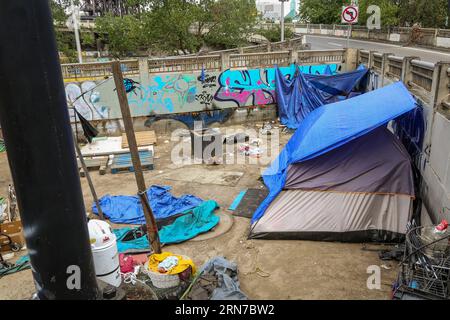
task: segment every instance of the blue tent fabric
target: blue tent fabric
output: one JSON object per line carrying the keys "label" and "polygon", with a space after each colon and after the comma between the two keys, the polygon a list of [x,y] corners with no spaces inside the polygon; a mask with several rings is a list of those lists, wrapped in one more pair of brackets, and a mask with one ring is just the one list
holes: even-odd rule
{"label": "blue tent fabric", "polygon": [[178,243],[191,239],[200,234],[208,231],[214,227],[219,223],[220,218],[214,214],[214,210],[219,207],[216,201],[212,200],[208,200],[192,210],[192,214],[186,214],[178,218],[171,224],[163,227],[159,232],[161,243],[167,244]]}
{"label": "blue tent fabric", "polygon": [[316,88],[325,92],[332,95],[341,95],[346,96],[352,92],[357,85],[363,80],[367,78],[368,69],[364,68],[365,69],[359,69],[349,72],[337,74],[331,76],[327,75],[317,75],[313,77],[307,77],[308,81]]}
{"label": "blue tent fabric", "polygon": [[[215,227],[219,222],[220,218],[214,214],[214,210],[219,207],[216,201],[212,200],[208,200],[203,202],[197,207],[192,210],[192,214],[189,213],[177,218],[172,224],[163,227],[159,232],[160,243],[167,244],[179,243],[191,239],[200,234],[208,231]],[[123,228],[119,229],[114,229],[113,231],[117,238],[117,243],[119,254],[128,250],[140,250],[149,248],[149,243],[146,235],[145,236],[129,241],[121,241],[124,237],[132,228]]]}
{"label": "blue tent fabric", "polygon": [[114,229],[113,228],[113,233],[116,235],[118,252],[121,253],[125,252],[129,250],[142,250],[149,249],[150,247],[147,236],[145,235],[139,238],[127,241],[122,240],[128,232],[132,230],[138,228],[124,227],[126,228]]}
{"label": "blue tent fabric", "polygon": [[253,223],[262,216],[267,208],[283,188],[286,180],[286,171],[289,165],[311,159],[332,150],[381,126],[385,125],[390,121],[414,109],[416,102],[405,86],[400,82],[395,83],[350,99],[322,106],[311,112],[300,125],[285,147],[263,174],[264,181],[269,190],[269,194],[254,213],[252,220]]}
{"label": "blue tent fabric", "polygon": [[299,123],[303,120],[306,115],[318,107],[326,103],[325,101],[315,88],[310,85],[303,75],[298,69],[294,75],[293,79],[289,80],[285,79],[279,68],[276,68],[276,75],[275,79],[276,85],[276,96],[281,123],[292,129],[297,128]]}
{"label": "blue tent fabric", "polygon": [[[195,196],[187,194],[177,198],[170,193],[171,186],[164,186],[152,185],[147,191],[147,195],[154,215],[157,220],[164,219],[191,209],[200,205],[203,200]],[[116,196],[106,195],[99,199],[99,203],[105,216],[113,223],[134,224],[145,224],[145,219],[139,196],[126,196],[122,195]],[[94,202],[92,208],[93,213],[98,215],[98,211]]]}
{"label": "blue tent fabric", "polygon": [[340,74],[331,75],[329,74],[320,75],[308,74],[303,74],[297,66],[296,71],[291,79],[286,79],[280,69],[276,67],[275,81],[276,95],[279,114],[281,123],[292,129],[297,128],[300,122],[313,110],[328,103],[345,99],[354,96],[353,91],[359,86],[363,87],[367,78],[368,70],[363,66],[354,71]]}

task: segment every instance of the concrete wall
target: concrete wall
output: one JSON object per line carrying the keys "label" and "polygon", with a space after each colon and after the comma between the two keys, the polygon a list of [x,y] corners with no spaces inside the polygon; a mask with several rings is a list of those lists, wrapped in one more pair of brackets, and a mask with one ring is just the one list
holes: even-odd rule
{"label": "concrete wall", "polygon": [[[424,142],[420,153],[414,160],[422,176],[422,185],[419,191],[423,201],[425,209],[434,223],[439,222],[442,218],[450,219],[450,145],[449,141],[450,133],[450,113],[447,107],[449,105],[450,63],[439,63],[433,64],[417,60],[413,57],[396,58],[386,54],[382,55],[382,68],[374,67],[374,52],[370,52],[369,61],[364,63],[371,69],[371,79],[376,76],[378,80],[372,80],[370,90],[375,82],[380,86],[384,86],[400,80],[404,82],[416,99],[418,104],[422,107],[424,112],[425,132]],[[393,64],[401,67],[401,76],[395,76],[390,68]],[[430,90],[424,84],[431,78],[426,74],[431,74],[432,85]],[[359,62],[363,61],[361,50],[358,55]],[[366,51],[363,56],[368,56]]]}
{"label": "concrete wall", "polygon": [[[261,68],[259,69],[228,69],[222,72],[197,71],[189,73],[167,73],[128,77],[124,80],[131,112],[133,117],[199,112],[241,107],[262,106],[275,103],[275,68]],[[113,79],[87,79],[81,82],[69,82],[65,85],[67,101],[72,105],[88,120],[109,120],[121,118],[120,108],[118,102]],[[302,65],[301,69],[303,73],[323,74],[327,65],[316,65],[312,66]],[[279,68],[286,77],[292,76],[295,71],[294,65]],[[338,64],[330,64],[330,69],[334,72],[338,69]]]}

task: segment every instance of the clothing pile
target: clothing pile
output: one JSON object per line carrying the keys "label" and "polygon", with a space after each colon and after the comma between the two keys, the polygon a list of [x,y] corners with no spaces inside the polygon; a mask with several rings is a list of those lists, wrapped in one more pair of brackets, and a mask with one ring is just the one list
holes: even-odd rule
{"label": "clothing pile", "polygon": [[203,265],[196,278],[195,278],[191,287],[184,296],[184,299],[189,300],[247,300],[247,296],[241,291],[238,278],[238,269],[236,264],[227,260],[223,257],[214,257]]}

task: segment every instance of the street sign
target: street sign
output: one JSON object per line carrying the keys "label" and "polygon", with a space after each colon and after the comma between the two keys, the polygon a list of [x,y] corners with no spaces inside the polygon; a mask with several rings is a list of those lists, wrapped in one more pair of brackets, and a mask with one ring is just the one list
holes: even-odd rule
{"label": "street sign", "polygon": [[341,21],[342,23],[353,24],[358,22],[359,11],[358,6],[343,6],[342,9],[341,17]]}

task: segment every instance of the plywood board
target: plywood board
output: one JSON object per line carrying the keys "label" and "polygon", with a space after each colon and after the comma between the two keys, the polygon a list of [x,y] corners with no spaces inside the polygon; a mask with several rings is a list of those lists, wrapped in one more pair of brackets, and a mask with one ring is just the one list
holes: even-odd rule
{"label": "plywood board", "polygon": [[[148,131],[141,131],[135,132],[137,146],[146,146],[156,144],[156,140],[157,142],[155,131],[151,130],[146,130]],[[127,138],[125,133],[123,134],[122,135],[122,148],[129,148],[129,146]]]}

